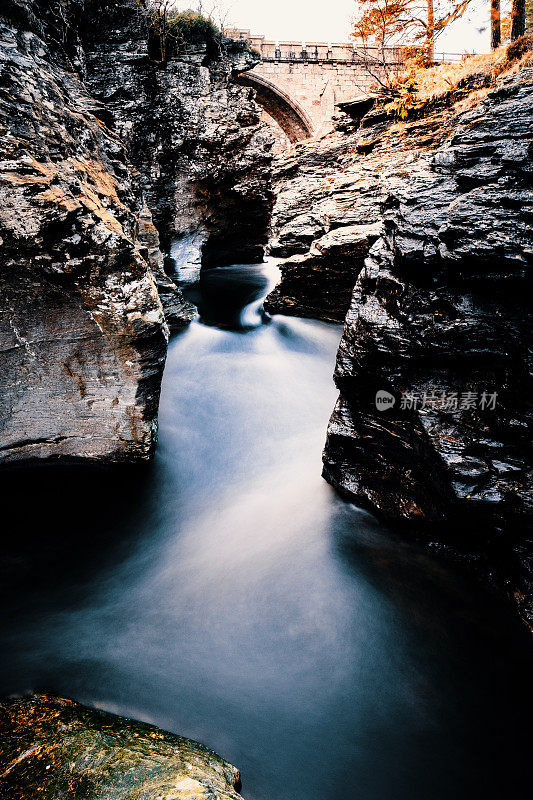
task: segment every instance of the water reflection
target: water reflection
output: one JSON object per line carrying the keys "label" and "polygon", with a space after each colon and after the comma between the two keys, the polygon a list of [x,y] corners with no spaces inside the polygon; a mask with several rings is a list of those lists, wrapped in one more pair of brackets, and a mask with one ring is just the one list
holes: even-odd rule
{"label": "water reflection", "polygon": [[278,317],[263,325],[258,305],[273,275],[270,268],[235,267],[206,273],[197,296],[201,317],[171,343],[162,393],[160,446],[152,468],[113,476],[68,470],[18,472],[3,481],[8,519],[4,532],[3,602],[1,687],[4,692],[47,686],[86,702],[140,718],[207,742],[242,769],[247,800],[391,800],[526,797],[525,770],[529,640],[498,602],[417,548],[385,531],[368,515],[341,501],[319,477],[326,422],[336,397],[331,375],[341,328],[323,323]]}

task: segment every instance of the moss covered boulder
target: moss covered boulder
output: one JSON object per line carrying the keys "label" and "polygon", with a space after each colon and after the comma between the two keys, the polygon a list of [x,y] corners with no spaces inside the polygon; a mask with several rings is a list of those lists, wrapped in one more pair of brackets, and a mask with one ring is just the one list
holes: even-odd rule
{"label": "moss covered boulder", "polygon": [[212,751],[198,743],[163,731],[155,727],[84,707],[70,700],[42,695],[33,695],[0,703],[0,797],[6,800],[119,800],[240,800],[240,772]]}

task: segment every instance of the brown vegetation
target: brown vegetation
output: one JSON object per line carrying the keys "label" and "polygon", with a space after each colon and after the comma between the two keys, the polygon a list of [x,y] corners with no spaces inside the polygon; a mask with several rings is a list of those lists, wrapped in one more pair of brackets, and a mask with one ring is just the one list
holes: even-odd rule
{"label": "brown vegetation", "polygon": [[423,68],[414,60],[408,63],[406,71],[399,76],[397,82],[392,87],[393,100],[385,106],[388,111],[403,120],[413,113],[430,105],[452,103],[474,93],[479,100],[479,90],[486,90],[494,84],[497,77],[505,72],[518,70],[529,64],[533,64],[533,34],[528,34],[509,44],[500,46],[490,54],[473,56],[466,59],[459,64],[441,64]]}

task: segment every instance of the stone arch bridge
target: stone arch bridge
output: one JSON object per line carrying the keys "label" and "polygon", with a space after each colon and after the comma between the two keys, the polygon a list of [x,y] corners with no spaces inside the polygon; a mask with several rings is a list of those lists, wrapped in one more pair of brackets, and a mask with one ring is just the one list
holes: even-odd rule
{"label": "stone arch bridge", "polygon": [[[336,104],[347,101],[374,88],[376,82],[367,66],[378,63],[377,48],[366,48],[349,43],[340,44],[317,42],[279,42],[266,40],[264,36],[253,35],[246,29],[226,29],[225,34],[232,38],[246,41],[260,53],[262,60],[253,70],[239,75],[236,79],[240,84],[253,87],[257,93],[257,101],[263,108],[270,122],[274,121],[292,143],[323,132],[328,129]],[[400,69],[403,63],[403,47],[387,49],[387,61],[393,69]],[[372,67],[371,72],[379,75],[379,69]]]}

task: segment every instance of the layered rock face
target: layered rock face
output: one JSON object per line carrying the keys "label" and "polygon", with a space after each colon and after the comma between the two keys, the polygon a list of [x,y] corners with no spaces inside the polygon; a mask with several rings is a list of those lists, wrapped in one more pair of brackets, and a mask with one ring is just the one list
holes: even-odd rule
{"label": "layered rock face", "polygon": [[[2,253],[0,335],[1,380],[0,421],[0,463],[72,458],[109,463],[144,461],[152,455],[156,440],[159,393],[169,327],[185,325],[193,313],[164,272],[160,239],[195,226],[205,231],[205,263],[235,254],[235,236],[243,236],[245,256],[259,258],[270,203],[267,177],[270,139],[262,135],[258,111],[247,90],[229,84],[234,62],[245,68],[242,54],[188,52],[167,64],[155,64],[147,49],[147,21],[142,4],[129,0],[112,4],[81,0],[6,0],[0,11],[0,122],[2,129],[0,233]],[[81,41],[80,31],[99,30],[90,43]],[[252,245],[251,217],[258,216],[257,238]],[[231,198],[217,204],[227,181]]]}
{"label": "layered rock face", "polygon": [[237,85],[231,77],[253,67],[258,59],[233,40],[181,45],[166,63],[155,63],[148,58],[149,45],[146,34],[146,17],[140,12],[137,0],[125,0],[118,6],[93,0],[86,30],[87,84],[93,97],[103,105],[94,111],[118,133],[127,146],[130,158],[137,169],[146,200],[167,251],[172,240],[195,233],[202,244],[202,264],[207,267],[240,262],[261,262],[267,240],[271,208],[270,167],[273,138],[261,121],[261,110],[253,99],[253,92]]}
{"label": "layered rock face", "polygon": [[136,797],[146,800],[208,800],[239,800],[240,772],[212,751],[196,742],[163,731],[154,727],[84,707],[69,700],[39,695],[0,703],[0,728],[2,735],[0,750],[0,785],[3,797],[20,800],[38,796],[44,800],[62,800],[67,797],[119,800]]}
{"label": "layered rock face", "polygon": [[[141,251],[135,212],[140,203],[122,141],[86,110],[89,102],[83,83],[63,48],[57,51],[38,4],[9,3],[0,19],[2,159],[0,218],[3,263],[0,278],[2,299],[0,339],[2,369],[0,461],[6,462],[67,456],[116,461],[146,459],[153,449],[160,380],[166,351],[166,331],[154,278]],[[66,23],[62,31],[51,25],[57,37],[70,41],[73,51],[78,52],[76,38]]]}
{"label": "layered rock face", "polygon": [[[532,191],[533,70],[528,68],[502,78],[496,88],[468,107],[441,109],[409,123],[392,125],[380,110],[354,105],[342,131],[305,147],[282,166],[292,180],[278,185],[273,250],[290,256],[282,265],[283,279],[271,300],[273,310],[302,309],[321,317],[336,318],[326,310],[339,263],[319,246],[325,240],[342,242],[343,254],[354,248],[349,270],[358,274],[338,355],[335,379],[341,393],[328,429],[323,475],[342,493],[390,520],[429,530],[434,538],[488,554],[490,566],[509,585],[527,617],[528,551],[526,527],[531,520],[532,479],[530,441],[532,387],[530,379],[531,317],[528,298],[531,288],[533,198]],[[302,214],[297,214],[293,186],[300,186]],[[321,305],[319,290],[322,284],[325,296]]]}
{"label": "layered rock face", "polygon": [[343,321],[349,306],[355,281],[370,247],[378,238],[381,228],[380,205],[383,193],[379,178],[374,175],[368,176],[353,169],[352,143],[349,137],[334,135],[315,141],[295,146],[288,156],[280,156],[275,163],[274,173],[275,201],[272,220],[272,235],[268,252],[280,259],[281,281],[266,300],[265,307],[268,312],[318,318],[332,321]]}

